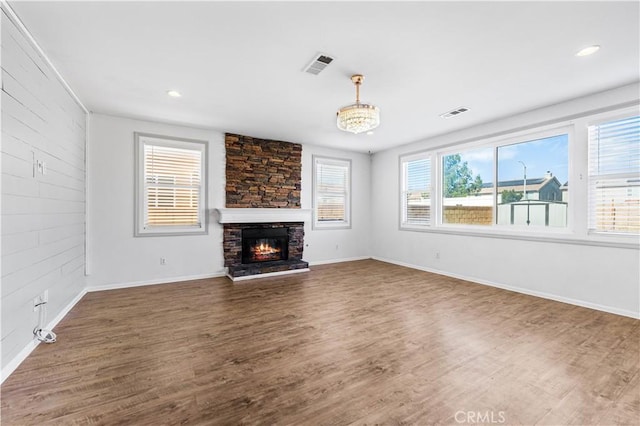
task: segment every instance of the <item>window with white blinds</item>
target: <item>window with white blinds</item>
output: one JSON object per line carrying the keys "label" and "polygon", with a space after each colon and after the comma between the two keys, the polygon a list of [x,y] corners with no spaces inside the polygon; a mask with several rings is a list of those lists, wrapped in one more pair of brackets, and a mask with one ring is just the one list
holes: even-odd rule
{"label": "window with white blinds", "polygon": [[589,127],[589,230],[601,232],[635,234],[640,233],[640,115],[594,125]]}
{"label": "window with white blinds", "polygon": [[418,227],[429,226],[431,223],[431,162],[430,155],[424,154],[420,155],[401,158],[402,183],[401,196],[402,222],[401,220],[401,227]]}
{"label": "window with white blinds", "polygon": [[350,227],[350,191],[351,169],[351,161],[349,160],[319,157],[313,157],[314,171],[314,227],[319,228],[346,228]]}
{"label": "window with white blinds", "polygon": [[206,142],[169,138],[140,134],[136,134],[136,150],[138,157],[136,235],[181,234],[206,233],[205,197],[206,173],[205,165],[206,151]]}

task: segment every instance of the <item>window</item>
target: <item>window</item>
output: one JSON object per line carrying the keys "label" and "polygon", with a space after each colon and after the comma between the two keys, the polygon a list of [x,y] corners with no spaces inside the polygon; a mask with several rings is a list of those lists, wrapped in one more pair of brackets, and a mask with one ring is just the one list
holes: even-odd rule
{"label": "window", "polygon": [[402,199],[401,204],[401,227],[422,227],[431,225],[431,160],[429,155],[425,154],[420,154],[415,156],[405,157],[401,159],[402,184],[401,195]]}
{"label": "window", "polygon": [[350,191],[351,169],[351,160],[346,160],[313,156],[314,190],[314,228],[350,228]]}
{"label": "window", "polygon": [[594,125],[589,127],[589,229],[598,232],[604,232],[634,234],[640,233],[640,116],[635,116]]}
{"label": "window", "polygon": [[542,125],[536,130],[519,130],[510,135],[500,133],[483,140],[439,147],[399,157],[400,229],[433,232],[525,239],[582,242],[588,244],[637,248],[640,234],[640,120],[638,105],[612,111],[600,112]]}
{"label": "window", "polygon": [[497,171],[498,181],[496,191],[496,222],[500,225],[566,227],[568,219],[568,190],[569,186],[568,175],[568,134],[561,134],[497,147]]}
{"label": "window", "polygon": [[442,223],[453,224],[493,225],[493,216],[494,192],[493,187],[493,157],[494,149],[489,147],[462,151],[442,156]]}
{"label": "window", "polygon": [[206,142],[135,133],[136,155],[136,215],[135,236],[166,235],[205,234],[207,230],[206,212]]}

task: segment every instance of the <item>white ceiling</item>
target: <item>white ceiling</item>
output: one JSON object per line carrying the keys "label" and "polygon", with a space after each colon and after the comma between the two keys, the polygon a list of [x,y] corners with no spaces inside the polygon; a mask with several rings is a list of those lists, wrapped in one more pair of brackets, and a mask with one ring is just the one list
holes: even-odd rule
{"label": "white ceiling", "polygon": [[[14,10],[85,105],[94,112],[196,126],[257,137],[372,152],[640,80],[639,2],[162,2],[9,2]],[[361,72],[366,78],[360,94],[363,100],[380,106],[382,124],[373,135],[350,135],[336,129],[335,110],[355,100],[350,75]],[[318,51],[334,56],[334,62],[318,77],[301,71]],[[576,50],[594,43],[603,48],[590,57],[574,57]],[[438,115],[464,105],[472,110],[456,118],[444,119]],[[180,90],[183,98],[168,98],[166,90]]]}

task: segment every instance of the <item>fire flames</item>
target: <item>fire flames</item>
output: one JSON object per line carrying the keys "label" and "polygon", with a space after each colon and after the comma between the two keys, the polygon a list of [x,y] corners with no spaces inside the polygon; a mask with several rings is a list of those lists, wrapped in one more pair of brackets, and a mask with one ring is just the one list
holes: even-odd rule
{"label": "fire flames", "polygon": [[280,249],[269,244],[269,243],[262,242],[252,247],[252,254],[254,259],[259,261],[268,260],[275,260],[279,259],[281,249]]}

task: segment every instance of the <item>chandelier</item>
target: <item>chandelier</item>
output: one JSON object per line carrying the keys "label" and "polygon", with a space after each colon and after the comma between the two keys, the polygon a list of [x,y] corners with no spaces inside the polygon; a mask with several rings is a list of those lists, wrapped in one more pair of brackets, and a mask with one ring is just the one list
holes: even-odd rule
{"label": "chandelier", "polygon": [[359,89],[364,79],[364,75],[353,75],[351,79],[356,88],[356,103],[341,108],[337,113],[337,125],[340,130],[351,132],[357,134],[369,131],[379,126],[380,122],[380,112],[378,107],[368,104],[360,103],[360,96]]}

